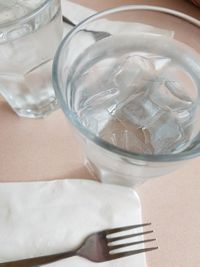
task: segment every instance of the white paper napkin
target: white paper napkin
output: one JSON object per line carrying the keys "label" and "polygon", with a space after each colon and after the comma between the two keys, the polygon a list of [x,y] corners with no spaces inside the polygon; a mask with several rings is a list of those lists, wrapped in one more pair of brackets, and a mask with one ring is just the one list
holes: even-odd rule
{"label": "white paper napkin", "polygon": [[[105,24],[106,26],[106,32],[110,33],[111,34],[115,34],[120,32],[120,34],[127,34],[146,33],[150,33],[154,35],[160,35],[168,37],[173,37],[175,32],[171,31],[165,30],[154,26],[141,23],[131,22],[117,21],[114,22],[107,19],[101,19],[87,26],[88,31],[89,30],[100,31],[105,31]],[[96,11],[80,5],[71,1],[65,0],[61,0],[62,6],[62,12],[65,17],[69,19],[76,25],[88,17],[96,13]],[[72,28],[73,27],[69,27],[68,29]]]}
{"label": "white paper napkin", "polygon": [[[59,180],[47,182],[13,183],[0,183],[0,262],[4,262],[8,261],[66,251],[76,248],[88,235],[94,232],[110,228],[141,223],[141,209],[140,202],[135,192],[130,188],[113,185],[107,185],[85,180]],[[141,267],[145,266],[145,254],[139,254],[114,261],[98,264],[99,267],[128,267],[132,266]],[[50,266],[80,267],[98,266],[96,264],[84,259],[78,257],[74,257],[47,265]]]}

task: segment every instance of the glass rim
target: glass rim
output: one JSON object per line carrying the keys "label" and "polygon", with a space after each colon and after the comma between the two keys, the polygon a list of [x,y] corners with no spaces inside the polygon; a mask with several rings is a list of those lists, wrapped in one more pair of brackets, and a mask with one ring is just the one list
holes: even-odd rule
{"label": "glass rim", "polygon": [[11,21],[3,23],[1,24],[0,22],[0,29],[2,29],[6,28],[11,27],[14,25],[18,23],[25,22],[31,20],[34,16],[43,11],[43,9],[45,9],[47,5],[48,7],[49,2],[51,2],[54,0],[46,0],[44,1],[36,8],[29,12],[23,16],[19,18],[17,18]]}
{"label": "glass rim", "polygon": [[52,72],[52,76],[53,86],[55,90],[56,95],[64,112],[69,120],[72,124],[83,136],[102,148],[110,152],[127,158],[134,159],[139,161],[156,162],[162,162],[179,161],[193,158],[200,155],[200,150],[190,151],[186,151],[180,152],[176,154],[144,154],[132,152],[125,150],[114,145],[104,140],[97,136],[81,124],[80,120],[78,119],[76,115],[69,107],[62,97],[61,91],[62,91],[59,81],[59,63],[65,46],[68,44],[75,34],[81,30],[83,26],[97,19],[105,16],[111,14],[119,12],[128,11],[137,11],[141,10],[146,11],[155,11],[164,13],[184,19],[189,22],[199,27],[200,27],[200,20],[199,20],[181,12],[166,8],[156,6],[142,5],[127,5],[119,7],[104,10],[93,15],[87,18],[75,26],[64,38],[58,48],[54,58]]}

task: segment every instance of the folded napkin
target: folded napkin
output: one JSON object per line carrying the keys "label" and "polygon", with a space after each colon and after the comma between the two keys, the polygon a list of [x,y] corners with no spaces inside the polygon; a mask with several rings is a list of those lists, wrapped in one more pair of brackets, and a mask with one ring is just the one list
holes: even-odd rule
{"label": "folded napkin", "polygon": [[[0,183],[0,262],[4,262],[8,261],[66,251],[76,248],[88,235],[94,232],[110,228],[141,223],[141,209],[139,200],[136,193],[130,188],[113,185],[107,185],[87,180],[56,180],[58,181],[42,182],[14,183]],[[141,267],[145,267],[145,258],[144,254],[140,254],[132,256],[114,261],[98,264],[99,267],[121,266],[128,267],[132,266]],[[97,266],[97,264],[88,261],[79,257],[73,257],[56,263],[48,264],[48,266],[82,267]]]}
{"label": "folded napkin", "polygon": [[[102,19],[95,22],[94,22],[87,26],[87,30],[101,31],[105,31],[105,24],[106,26],[106,32],[107,32],[111,34],[115,34],[120,32],[120,34],[125,34],[146,33],[150,33],[154,35],[160,35],[168,37],[173,37],[175,32],[171,31],[165,30],[154,26],[141,23],[134,22],[120,21],[111,21],[107,19]],[[95,14],[97,12],[96,11],[72,2],[73,1],[63,0],[61,1],[62,5],[62,12],[65,17],[69,19],[76,25],[88,17]]]}

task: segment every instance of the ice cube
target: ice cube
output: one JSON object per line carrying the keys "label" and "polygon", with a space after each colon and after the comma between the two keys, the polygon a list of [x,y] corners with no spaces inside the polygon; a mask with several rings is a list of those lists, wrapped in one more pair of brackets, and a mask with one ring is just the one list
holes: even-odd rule
{"label": "ice cube", "polygon": [[131,88],[133,93],[140,93],[140,91],[144,86],[147,80],[151,80],[152,76],[151,73],[151,69],[149,63],[145,58],[145,57],[137,55],[131,55],[127,56],[122,56],[117,63],[117,67],[112,75],[115,85],[119,87],[122,91],[131,90],[128,88]]}
{"label": "ice cube", "polygon": [[94,118],[88,114],[86,114],[88,115],[83,117],[83,122],[84,126],[92,132],[92,133],[97,134],[98,134],[99,124],[99,123],[96,118]]}
{"label": "ice cube", "polygon": [[89,110],[92,112],[97,112],[103,109],[110,109],[115,103],[115,99],[119,93],[119,89],[115,87],[111,78],[110,80],[110,75],[113,71],[113,60],[108,59],[97,64],[93,66],[88,70],[80,74],[82,75],[77,75],[76,79],[70,84],[74,88],[79,88],[79,93],[74,101],[74,107],[76,111],[80,114],[85,115],[83,114]]}
{"label": "ice cube", "polygon": [[150,144],[145,144],[144,139],[144,135],[141,129],[137,128],[137,126],[132,124],[125,121],[120,121],[114,117],[112,117],[107,123],[104,127],[99,134],[100,137],[106,141],[116,146],[126,150],[138,153],[152,154],[152,148]]}
{"label": "ice cube", "polygon": [[185,103],[185,105],[191,105],[193,102],[191,98],[187,93],[186,95],[184,88],[180,82],[178,81],[172,81],[168,80],[170,81],[165,81],[165,85],[174,97],[178,98],[181,101]]}
{"label": "ice cube", "polygon": [[197,96],[197,91],[196,87],[191,78],[185,71],[179,72],[179,76],[176,69],[169,69],[169,71],[165,72],[157,79],[158,83],[157,82],[158,86],[154,87],[151,95],[153,96],[150,98],[158,104],[168,106],[173,110],[183,108],[187,108],[194,104],[195,100]]}
{"label": "ice cube", "polygon": [[[194,116],[193,110],[190,107],[193,103],[190,97],[187,97],[187,94],[181,94],[180,88],[171,93],[172,88],[168,89],[166,85],[166,81],[158,78],[146,84],[146,91],[136,96],[134,95],[128,98],[117,107],[117,111],[115,113],[115,117],[129,129],[127,125],[131,123],[137,126],[143,130],[145,138],[144,143],[152,146],[153,152],[158,154],[167,153],[174,153],[185,147],[190,142],[193,130]],[[174,88],[179,85],[173,83]]]}
{"label": "ice cube", "polygon": [[142,128],[146,126],[150,121],[154,119],[155,115],[156,117],[160,111],[160,108],[150,100],[147,96],[143,95],[139,95],[128,102],[116,112],[115,116],[121,121],[123,120],[127,120],[137,125]]}
{"label": "ice cube", "polygon": [[151,144],[154,150],[155,155],[156,154],[162,154],[171,153],[175,150],[177,150],[177,147],[182,144],[183,139],[183,135],[181,127],[171,113],[172,112],[162,112],[157,119],[149,122],[145,129],[146,131],[146,142]]}
{"label": "ice cube", "polygon": [[123,90],[124,88],[124,90],[128,87],[132,86],[138,82],[138,80],[142,78],[141,76],[146,74],[146,72],[148,69],[148,63],[147,65],[144,59],[143,61],[143,57],[137,56],[130,56],[126,57],[122,57],[117,63],[118,65],[116,71],[113,73],[114,79],[115,84]]}
{"label": "ice cube", "polygon": [[119,94],[119,92],[117,88],[109,88],[103,91],[98,92],[97,94],[93,95],[86,100],[84,104],[86,105],[95,106],[97,109],[98,107],[98,106],[103,104],[104,106],[105,104],[105,102],[109,101],[118,94]]}
{"label": "ice cube", "polygon": [[143,60],[147,62],[146,64],[148,64],[149,68],[148,68],[151,73],[155,73],[157,76],[161,71],[163,72],[168,66],[171,62],[171,59],[167,57],[157,55],[149,53],[144,53]]}
{"label": "ice cube", "polygon": [[154,56],[150,54],[148,55],[145,53],[138,53],[138,55],[134,53],[128,56],[123,56],[117,61],[117,65],[116,69],[110,77],[114,80],[115,86],[119,88],[120,92],[120,104],[119,108],[126,103],[122,103],[138,95],[143,95],[147,94],[149,90],[153,87],[155,87],[154,83],[157,83],[157,78],[160,71],[167,67],[170,61],[170,59],[164,57],[158,56]]}
{"label": "ice cube", "polygon": [[191,122],[191,118],[193,117],[196,107],[195,103],[195,99],[196,89],[190,77],[188,77],[188,74],[183,71],[181,73],[179,69],[179,75],[177,75],[177,70],[171,69],[166,73],[164,73],[162,77],[159,77],[156,86],[153,87],[149,95],[151,101],[157,105],[163,110],[168,110],[172,111],[177,120],[185,124],[188,122]]}
{"label": "ice cube", "polygon": [[163,71],[168,65],[171,61],[171,59],[165,57],[153,55],[151,54],[142,53],[134,54],[127,56],[123,56],[118,64],[118,67],[115,76],[115,81],[117,85],[122,86],[128,87],[132,85],[136,85],[140,81],[150,80],[154,77],[158,75],[161,70]]}

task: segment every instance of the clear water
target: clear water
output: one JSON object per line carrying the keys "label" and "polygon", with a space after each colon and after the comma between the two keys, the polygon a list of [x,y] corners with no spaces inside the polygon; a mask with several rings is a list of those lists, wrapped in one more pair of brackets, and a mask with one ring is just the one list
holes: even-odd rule
{"label": "clear water", "polygon": [[52,87],[51,78],[52,61],[56,50],[62,37],[61,12],[58,4],[52,4],[27,22],[8,27],[1,27],[2,23],[10,22],[10,19],[18,18],[27,14],[40,5],[44,0],[37,1],[23,0],[0,1],[0,92],[11,106],[20,116],[33,117],[42,117],[57,108],[54,91]]}
{"label": "clear water", "polygon": [[198,120],[199,110],[200,64],[200,59],[196,52],[190,48],[170,38],[139,34],[135,36],[117,36],[107,38],[91,46],[81,54],[72,67],[71,72],[68,79],[66,96],[71,96],[71,107],[76,113],[82,124],[95,134],[110,143],[126,150],[139,153],[152,154],[162,154],[177,153],[187,148],[200,129]]}
{"label": "clear water", "polygon": [[0,0],[0,24],[7,23],[8,23],[14,20],[19,19],[24,16],[25,16],[31,12],[35,9],[39,7],[41,4],[45,2],[45,0]]}

